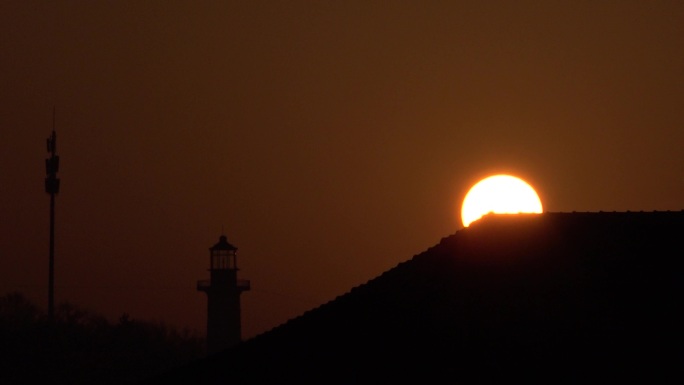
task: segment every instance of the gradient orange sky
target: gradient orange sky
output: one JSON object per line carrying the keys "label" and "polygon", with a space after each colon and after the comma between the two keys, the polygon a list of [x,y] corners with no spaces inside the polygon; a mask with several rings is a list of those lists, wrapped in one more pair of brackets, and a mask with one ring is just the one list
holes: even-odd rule
{"label": "gradient orange sky", "polygon": [[195,289],[197,279],[208,279],[208,248],[217,241],[222,229],[238,250],[241,277],[252,280],[252,290],[242,296],[244,338],[259,334],[374,277],[461,229],[459,206],[470,185],[492,173],[509,173],[523,178],[537,189],[546,211],[682,210],[684,199],[684,3],[668,1],[395,1],[282,2],[176,1],[12,1],[0,1],[0,293],[20,290],[45,308],[47,302],[49,198],[43,191],[45,141],[52,129],[52,111],[55,106],[62,184],[56,207],[56,301],[66,300],[116,318],[126,311],[133,318],[156,320],[205,332],[206,297]]}

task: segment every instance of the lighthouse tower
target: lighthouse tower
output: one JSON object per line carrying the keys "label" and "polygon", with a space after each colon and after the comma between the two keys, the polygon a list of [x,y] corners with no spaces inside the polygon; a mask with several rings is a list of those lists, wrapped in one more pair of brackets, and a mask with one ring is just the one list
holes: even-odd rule
{"label": "lighthouse tower", "polygon": [[237,248],[228,242],[226,236],[222,235],[217,243],[209,249],[210,253],[210,280],[200,280],[197,284],[197,290],[206,292],[208,300],[207,325],[207,353],[212,354],[237,345],[241,340],[241,325],[240,294],[250,289],[250,282],[246,280],[237,280],[237,273],[238,269],[236,259]]}

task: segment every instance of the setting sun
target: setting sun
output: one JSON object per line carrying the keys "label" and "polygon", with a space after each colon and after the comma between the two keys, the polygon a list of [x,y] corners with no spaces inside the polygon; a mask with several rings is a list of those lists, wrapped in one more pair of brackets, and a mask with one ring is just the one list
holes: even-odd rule
{"label": "setting sun", "polygon": [[486,178],[480,181],[471,188],[464,199],[461,211],[461,218],[464,226],[468,227],[472,222],[489,213],[502,214],[529,213],[542,213],[542,204],[535,190],[527,183],[521,179],[508,175],[495,175]]}

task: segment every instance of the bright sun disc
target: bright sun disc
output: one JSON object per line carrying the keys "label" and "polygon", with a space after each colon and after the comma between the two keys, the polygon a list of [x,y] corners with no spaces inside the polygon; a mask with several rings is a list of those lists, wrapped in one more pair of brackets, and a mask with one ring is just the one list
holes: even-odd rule
{"label": "bright sun disc", "polygon": [[471,188],[464,199],[461,211],[461,216],[464,227],[468,227],[472,222],[489,213],[502,214],[529,213],[542,213],[542,204],[535,190],[527,183],[519,178],[507,175],[495,175],[486,178],[480,181]]}

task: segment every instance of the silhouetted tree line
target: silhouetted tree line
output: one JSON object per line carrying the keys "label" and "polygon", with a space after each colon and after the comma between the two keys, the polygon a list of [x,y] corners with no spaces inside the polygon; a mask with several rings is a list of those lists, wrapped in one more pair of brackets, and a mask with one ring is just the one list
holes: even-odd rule
{"label": "silhouetted tree line", "polygon": [[204,339],[188,329],[178,331],[163,324],[135,320],[124,314],[115,324],[103,317],[68,303],[60,303],[55,310],[55,318],[53,322],[33,303],[16,291],[0,297],[0,384],[33,384],[40,383],[65,384],[132,384],[202,357],[205,351]]}

